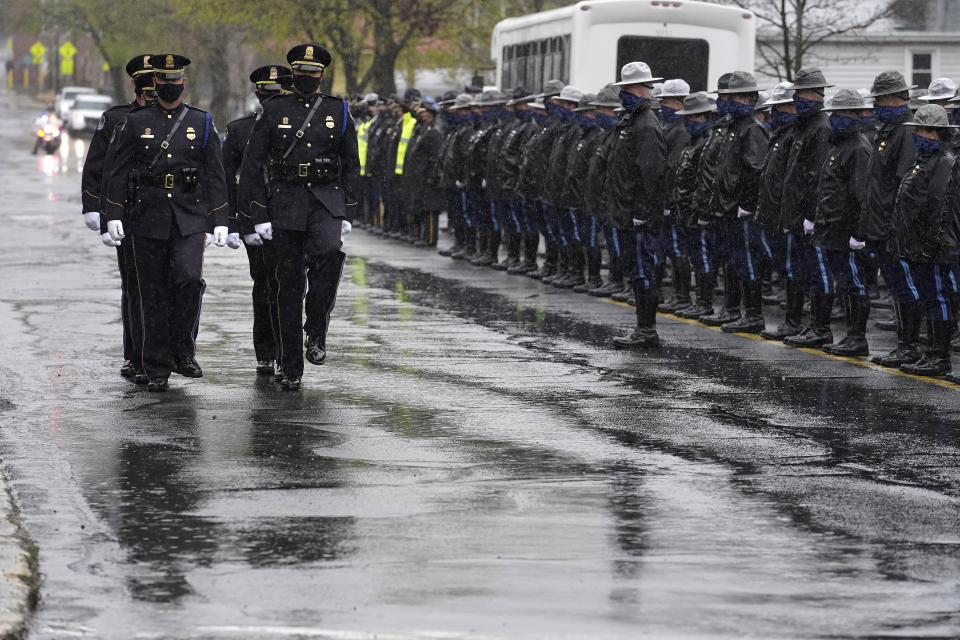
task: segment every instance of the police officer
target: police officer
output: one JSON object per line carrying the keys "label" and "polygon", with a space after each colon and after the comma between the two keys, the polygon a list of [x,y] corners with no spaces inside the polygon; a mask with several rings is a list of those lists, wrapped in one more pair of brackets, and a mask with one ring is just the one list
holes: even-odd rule
{"label": "police officer", "polygon": [[[293,94],[278,96],[265,102],[252,130],[241,169],[239,195],[241,221],[246,223],[246,240],[255,242],[251,229],[265,244],[268,262],[275,275],[280,352],[281,387],[289,391],[301,388],[304,352],[303,331],[306,335],[307,358],[314,364],[322,364],[326,357],[326,337],[345,256],[340,250],[344,233],[349,231],[359,175],[357,139],[346,101],[319,93],[319,86],[332,55],[318,44],[301,44],[288,51],[287,60],[293,72]],[[308,281],[306,323],[302,326],[305,287]]]}
{"label": "police officer", "polygon": [[859,125],[864,102],[861,95],[845,88],[833,96],[823,111],[828,111],[832,130],[828,159],[820,171],[816,217],[814,221],[813,244],[821,263],[826,265],[826,273],[810,285],[819,293],[837,293],[842,295],[847,316],[847,336],[837,344],[826,344],[821,348],[828,353],[845,356],[865,356],[869,352],[866,336],[866,329],[870,307],[865,276],[870,268],[864,254],[865,245],[861,228],[870,146]]}
{"label": "police officer", "polygon": [[399,137],[394,155],[394,178],[397,215],[394,219],[395,224],[392,229],[396,238],[413,242],[413,222],[414,212],[416,208],[415,201],[417,195],[414,186],[416,182],[416,176],[405,175],[404,171],[406,154],[413,139],[418,122],[415,114],[420,105],[422,93],[417,88],[409,88],[405,91],[402,101],[403,114],[400,122]]}
{"label": "police officer", "polygon": [[633,289],[637,320],[635,330],[626,336],[613,338],[614,345],[621,348],[654,347],[660,343],[656,329],[656,311],[659,300],[654,270],[659,261],[658,232],[662,223],[665,199],[663,177],[667,150],[660,123],[651,106],[652,83],[663,79],[653,77],[649,65],[638,61],[628,63],[621,69],[620,95],[624,113],[616,127],[616,137],[611,144],[606,185],[612,216],[621,235],[620,255]]}
{"label": "police officer", "polygon": [[103,206],[101,196],[109,144],[114,130],[132,109],[152,103],[156,97],[153,71],[149,64],[149,54],[141,54],[128,61],[125,69],[132,82],[136,98],[128,104],[114,106],[104,112],[92,137],[83,166],[81,189],[82,210],[85,223],[92,230],[101,232],[101,240],[107,247],[116,247],[121,281],[121,313],[123,332],[124,363],[119,370],[123,377],[133,379],[140,373],[139,382],[146,384],[146,376],[142,374],[140,328],[140,301],[133,261],[125,244],[113,240],[102,226],[101,213]]}
{"label": "police officer", "polygon": [[[362,226],[367,226],[373,224],[379,205],[379,200],[376,195],[375,182],[371,176],[368,163],[371,137],[371,131],[378,120],[379,104],[379,96],[375,93],[369,93],[364,96],[362,104],[365,111],[365,117],[357,124],[358,154],[360,165],[360,199],[359,212]],[[357,225],[356,219],[353,225]]]}
{"label": "police officer", "polygon": [[[219,137],[209,113],[183,102],[184,73],[191,60],[179,54],[158,54],[148,59],[155,75],[157,102],[131,111],[116,132],[105,196],[104,213],[112,240],[121,241],[128,235],[141,296],[143,331],[142,363],[150,391],[166,391],[171,370],[187,377],[202,377],[202,371],[195,359],[195,341],[205,283],[201,274],[207,232],[212,229],[215,244],[223,247],[227,239],[228,197]],[[129,216],[125,214],[124,200],[134,202]]]}
{"label": "police officer", "polygon": [[452,104],[444,105],[444,114],[448,124],[447,136],[442,151],[440,185],[446,194],[448,219],[448,225],[453,227],[455,242],[449,251],[448,257],[455,259],[463,259],[475,251],[475,238],[468,219],[466,190],[463,181],[465,177],[462,156],[466,141],[473,129],[468,110],[473,100],[469,94],[464,93],[456,96]]}
{"label": "police officer", "polygon": [[661,245],[665,256],[669,256],[673,273],[674,295],[659,306],[659,311],[672,312],[689,307],[691,302],[690,293],[690,283],[691,271],[685,248],[687,241],[685,237],[685,227],[678,224],[673,216],[673,183],[680,157],[690,138],[685,121],[679,113],[683,108],[683,100],[690,92],[689,84],[681,79],[670,79],[665,81],[658,97],[660,101],[659,115],[663,126],[665,139],[667,143],[667,163],[665,177],[666,202],[664,212],[665,220],[661,232]]}
{"label": "police officer", "polygon": [[424,246],[435,247],[438,239],[438,227],[439,215],[445,205],[445,200],[439,188],[439,178],[438,165],[440,149],[443,143],[443,135],[436,126],[439,107],[433,98],[428,97],[422,100],[421,105],[415,113],[418,120],[417,132],[407,152],[405,163],[405,173],[413,183],[413,191],[416,195],[415,205],[411,207],[413,227],[412,232],[417,238],[415,246]]}
{"label": "police officer", "polygon": [[[248,259],[250,275],[253,281],[252,293],[254,318],[253,323],[253,341],[257,363],[256,372],[260,375],[272,375],[276,372],[274,364],[277,357],[277,343],[275,322],[276,312],[276,297],[271,290],[269,274],[262,244],[258,242],[253,244],[244,244]],[[228,123],[223,143],[224,170],[228,180],[231,217],[231,232],[226,243],[233,248],[239,248],[239,237],[234,237],[234,229],[239,230],[236,221],[238,206],[236,186],[244,152],[259,109],[254,112]],[[290,68],[279,65],[267,65],[255,69],[249,77],[254,86],[255,94],[261,104],[267,100],[282,93],[284,85],[288,86],[292,80]]]}
{"label": "police officer", "polygon": [[523,161],[523,152],[528,141],[539,129],[533,118],[533,109],[529,106],[533,99],[532,92],[524,87],[516,87],[512,94],[512,99],[506,104],[514,113],[514,125],[503,139],[500,161],[497,171],[499,184],[511,209],[512,217],[504,232],[507,238],[507,257],[505,261],[494,266],[495,269],[503,269],[512,274],[523,274],[536,269],[536,256],[539,245],[539,233],[536,228],[536,222],[532,220],[526,199],[522,196],[519,189],[520,173]]}

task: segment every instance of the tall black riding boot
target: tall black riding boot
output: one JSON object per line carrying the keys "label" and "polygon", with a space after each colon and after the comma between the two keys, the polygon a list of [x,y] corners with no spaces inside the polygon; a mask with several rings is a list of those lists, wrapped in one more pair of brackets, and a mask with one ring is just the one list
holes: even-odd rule
{"label": "tall black riding boot", "polygon": [[498,261],[499,250],[502,235],[500,230],[490,229],[487,233],[486,250],[470,263],[479,266],[490,266]]}
{"label": "tall black riding boot", "polygon": [[833,342],[833,337],[830,325],[834,294],[814,294],[811,301],[811,323],[806,330],[797,335],[787,337],[783,339],[784,344],[795,347],[817,348]]}
{"label": "tall black riding boot", "polygon": [[742,281],[744,314],[739,320],[723,324],[721,327],[724,332],[731,333],[759,333],[765,329],[765,323],[762,310],[762,281],[756,280],[754,281]]}
{"label": "tall black riding boot", "polygon": [[900,366],[901,371],[915,375],[926,376],[943,376],[951,372],[950,347],[951,323],[947,321],[936,320],[931,322],[930,331],[930,348],[917,363],[906,363]]}
{"label": "tall black riding boot", "polygon": [[586,281],[582,284],[574,286],[574,291],[580,293],[586,293],[603,285],[601,277],[601,271],[602,253],[600,247],[589,247],[584,250],[586,263],[587,274]]}
{"label": "tall black riding boot", "polygon": [[557,282],[569,276],[570,270],[570,251],[568,245],[560,245],[557,250],[558,256],[556,272],[552,275],[543,278],[543,282],[553,285]]}
{"label": "tall black riding boot", "polygon": [[460,249],[452,253],[451,258],[459,260],[462,259],[467,259],[475,253],[476,249],[476,234],[475,229],[464,224],[461,228],[462,230],[462,244]]}
{"label": "tall black riding boot", "polygon": [[522,241],[522,236],[517,232],[505,232],[505,241],[507,252],[505,259],[492,265],[492,268],[499,271],[507,271],[511,268],[520,264],[520,253]]}
{"label": "tall black riding boot", "polygon": [[570,251],[570,267],[568,276],[559,282],[554,283],[561,288],[571,288],[585,284],[584,270],[586,262],[584,250],[580,245],[574,244],[569,247]]}
{"label": "tall black riding boot", "polygon": [[522,234],[520,242],[521,244],[523,257],[520,263],[514,267],[508,269],[508,273],[515,274],[526,274],[537,270],[537,256],[540,240],[540,234],[536,231],[527,231]]}
{"label": "tall black riding boot", "polygon": [[869,349],[866,337],[866,330],[870,309],[869,296],[852,294],[847,297],[848,317],[847,322],[847,335],[840,343],[833,345],[824,345],[823,350],[834,355],[850,357],[865,356],[869,354]]}
{"label": "tall black riding boot", "polygon": [[784,322],[775,329],[769,331],[765,330],[760,334],[764,338],[774,340],[782,340],[787,337],[799,334],[803,329],[802,321],[804,301],[804,290],[803,285],[798,279],[787,279],[785,284],[786,302],[786,314]]}
{"label": "tall black riding boot", "polygon": [[656,310],[658,295],[655,289],[643,289],[639,283],[633,283],[633,291],[635,296],[637,325],[635,330],[626,336],[620,336],[613,338],[613,345],[618,348],[625,349],[655,347],[659,345],[659,339],[656,329]]}
{"label": "tall black riding boot", "polygon": [[467,260],[473,264],[477,264],[477,261],[484,259],[487,255],[489,247],[490,233],[492,232],[488,229],[478,229],[476,234],[477,240],[475,253],[470,256],[467,256]]}
{"label": "tall black riding boot", "polygon": [[729,263],[725,265],[724,278],[724,305],[718,312],[701,317],[699,321],[711,326],[720,326],[740,319],[740,305],[742,297],[741,283],[736,275],[732,267]]}
{"label": "tall black riding boot", "polygon": [[897,334],[898,342],[897,347],[884,356],[875,356],[870,362],[889,367],[899,367],[905,364],[915,364],[923,357],[919,347],[919,333],[922,320],[922,305],[914,300],[906,303],[895,303],[894,311],[897,322]]}
{"label": "tall black riding boot", "polygon": [[697,280],[696,287],[697,291],[696,300],[689,306],[685,309],[679,310],[675,314],[686,319],[699,319],[704,316],[714,314],[713,301],[716,277],[713,273],[702,273],[697,275]]}
{"label": "tall black riding boot", "polygon": [[559,248],[555,241],[551,240],[550,236],[545,236],[545,259],[543,265],[538,269],[527,273],[526,275],[534,279],[540,279],[554,275],[557,270],[559,255]]}
{"label": "tall black riding boot", "polygon": [[608,247],[608,278],[607,282],[598,287],[591,289],[589,292],[591,296],[602,297],[608,297],[622,290],[623,288],[623,275],[620,258]]}
{"label": "tall black riding boot", "polygon": [[690,263],[684,258],[672,257],[673,287],[674,293],[670,298],[660,305],[658,310],[664,312],[673,313],[690,306],[691,302],[690,291],[690,284],[691,270]]}

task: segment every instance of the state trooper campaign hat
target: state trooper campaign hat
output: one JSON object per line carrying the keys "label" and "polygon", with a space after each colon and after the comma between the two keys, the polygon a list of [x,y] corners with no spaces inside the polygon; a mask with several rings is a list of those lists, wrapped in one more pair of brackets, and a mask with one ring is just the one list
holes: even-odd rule
{"label": "state trooper campaign hat", "polygon": [[534,99],[541,99],[553,97],[559,95],[563,89],[564,85],[563,81],[554,79],[546,82],[543,86],[541,93],[535,95]]}
{"label": "state trooper campaign hat", "polygon": [[438,101],[438,105],[442,106],[451,105],[455,102],[457,94],[452,91],[446,91],[441,97],[440,101]]}
{"label": "state trooper campaign hat", "polygon": [[300,44],[289,50],[286,56],[287,61],[291,68],[295,70],[314,71],[323,70],[332,63],[332,57],[329,51],[323,46],[316,44]]}
{"label": "state trooper campaign hat", "polygon": [[650,67],[646,63],[639,61],[634,61],[624,65],[621,70],[621,81],[614,83],[617,86],[625,86],[635,84],[643,84],[651,87],[654,83],[662,81],[663,77],[653,77]]}
{"label": "state trooper campaign hat", "polygon": [[292,80],[291,70],[288,67],[276,65],[267,65],[255,69],[249,76],[250,81],[256,85],[256,89],[262,91],[278,91],[283,89],[284,85],[288,86]]}
{"label": "state trooper campaign hat", "polygon": [[912,126],[924,128],[944,128],[955,129],[960,128],[960,126],[956,125],[950,124],[947,112],[942,106],[934,104],[926,104],[918,109],[914,115],[913,121],[905,123],[908,126]]}
{"label": "state trooper campaign hat", "polygon": [[771,107],[778,104],[792,104],[794,91],[791,89],[792,83],[788,81],[782,81],[770,91],[770,96],[763,104],[763,106]]}
{"label": "state trooper campaign hat", "polygon": [[752,73],[741,71],[735,71],[730,74],[725,87],[720,85],[715,93],[720,94],[736,94],[759,93],[759,88]]}
{"label": "state trooper campaign hat", "polygon": [[856,91],[864,98],[865,105],[864,109],[872,109],[874,105],[873,104],[873,100],[869,90],[865,88],[861,88]]}
{"label": "state trooper campaign hat", "polygon": [[690,94],[690,86],[684,79],[667,79],[662,86],[661,91],[657,97],[662,98],[670,97],[681,98]]}
{"label": "state trooper campaign hat", "polygon": [[925,95],[918,96],[918,100],[925,101],[952,100],[956,97],[957,86],[955,82],[949,78],[937,78],[931,82]]}
{"label": "state trooper campaign hat", "polygon": [[513,106],[533,101],[534,97],[531,91],[525,87],[520,86],[515,88],[514,88],[511,94],[511,99],[505,104],[508,106]]}
{"label": "state trooper campaign hat", "polygon": [[183,77],[185,69],[191,62],[190,59],[185,56],[177,54],[155,54],[150,56],[149,63],[153,68],[153,75],[162,76],[166,79],[173,80]]}
{"label": "state trooper campaign hat", "polygon": [[456,110],[468,108],[473,105],[473,99],[471,95],[466,93],[463,93],[456,96],[453,106],[450,107],[451,110]]}
{"label": "state trooper campaign hat", "polygon": [[848,89],[840,89],[837,93],[827,100],[822,110],[827,111],[848,110],[859,111],[864,109],[866,105],[862,95],[856,91]]}
{"label": "state trooper campaign hat", "polygon": [[621,102],[619,96],[619,89],[615,84],[611,83],[604,86],[597,94],[597,98],[594,102],[594,107],[602,107],[617,108],[621,107]]}
{"label": "state trooper campaign hat", "polygon": [[918,87],[915,85],[907,85],[903,75],[898,71],[885,71],[876,76],[871,89],[870,95],[874,97],[899,93],[907,92]]}
{"label": "state trooper campaign hat", "polygon": [[478,99],[473,102],[472,106],[482,107],[489,106],[496,106],[505,104],[506,98],[504,94],[498,90],[494,89],[490,89],[483,92]]}
{"label": "state trooper campaign hat", "polygon": [[150,62],[151,54],[140,54],[130,59],[125,66],[125,72],[132,78],[136,78],[148,74],[152,74],[154,70]]}
{"label": "state trooper campaign hat", "polygon": [[586,93],[583,94],[578,107],[573,110],[576,112],[583,112],[593,110],[595,107],[595,103],[597,99],[597,94],[590,94]]}
{"label": "state trooper campaign hat", "polygon": [[761,89],[758,93],[758,97],[757,104],[755,108],[758,110],[764,111],[769,109],[772,107],[766,103],[770,98],[770,92]]}
{"label": "state trooper campaign hat", "polygon": [[700,91],[686,96],[683,101],[683,109],[676,112],[679,115],[683,116],[690,115],[694,115],[717,111],[716,103],[704,92]]}
{"label": "state trooper campaign hat", "polygon": [[789,88],[795,91],[809,89],[821,89],[835,86],[826,82],[824,75],[819,68],[806,68],[798,71],[793,82]]}
{"label": "state trooper campaign hat", "polygon": [[565,85],[560,94],[554,97],[554,99],[577,104],[583,99],[583,91],[576,87],[571,85]]}

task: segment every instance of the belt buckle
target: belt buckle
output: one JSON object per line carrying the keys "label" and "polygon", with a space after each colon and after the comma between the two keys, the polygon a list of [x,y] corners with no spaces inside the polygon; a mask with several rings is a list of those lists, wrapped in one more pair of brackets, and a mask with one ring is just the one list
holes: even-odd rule
{"label": "belt buckle", "polygon": [[309,176],[309,172],[310,164],[308,163],[302,163],[298,165],[298,177],[302,177],[304,178]]}
{"label": "belt buckle", "polygon": [[174,186],[175,176],[172,174],[165,174],[164,177],[163,185],[165,189],[173,189],[175,185]]}

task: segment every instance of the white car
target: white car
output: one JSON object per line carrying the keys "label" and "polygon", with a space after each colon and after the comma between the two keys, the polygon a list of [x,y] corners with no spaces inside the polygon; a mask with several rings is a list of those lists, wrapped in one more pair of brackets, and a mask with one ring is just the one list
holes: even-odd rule
{"label": "white car", "polygon": [[79,94],[93,94],[97,93],[95,89],[89,87],[77,86],[65,86],[60,89],[54,100],[54,111],[64,119],[72,103]]}
{"label": "white car", "polygon": [[80,94],[74,100],[65,121],[68,132],[72,134],[91,133],[96,130],[102,114],[113,105],[113,100],[110,96],[95,94]]}

